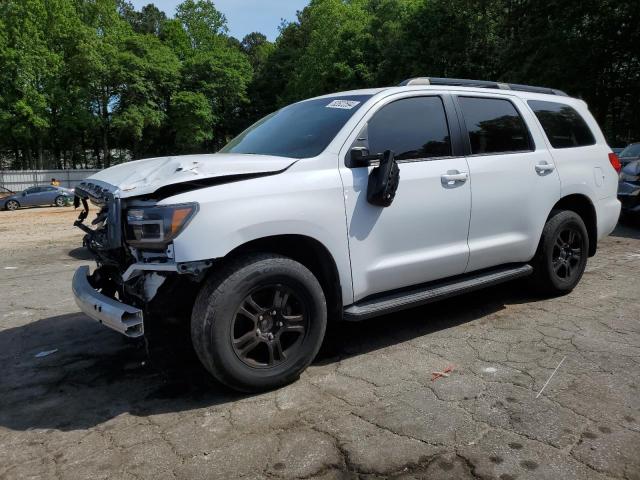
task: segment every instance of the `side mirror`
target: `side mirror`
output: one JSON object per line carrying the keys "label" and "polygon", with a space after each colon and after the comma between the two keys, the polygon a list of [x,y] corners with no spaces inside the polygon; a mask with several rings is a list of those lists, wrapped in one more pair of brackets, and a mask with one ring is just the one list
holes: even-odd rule
{"label": "side mirror", "polygon": [[382,154],[370,154],[369,150],[365,147],[353,147],[350,152],[349,162],[348,167],[353,168],[370,166],[382,158]]}
{"label": "side mirror", "polygon": [[382,154],[379,165],[372,170],[369,176],[367,192],[367,200],[370,204],[383,207],[389,207],[394,199],[399,185],[400,175],[399,168],[392,151],[388,150]]}
{"label": "side mirror", "polygon": [[350,160],[351,166],[366,166],[368,163],[363,159],[369,156],[369,150],[365,147],[353,147],[350,152]]}
{"label": "side mirror", "polygon": [[27,193],[26,192],[22,192],[21,196],[24,197],[26,197]]}

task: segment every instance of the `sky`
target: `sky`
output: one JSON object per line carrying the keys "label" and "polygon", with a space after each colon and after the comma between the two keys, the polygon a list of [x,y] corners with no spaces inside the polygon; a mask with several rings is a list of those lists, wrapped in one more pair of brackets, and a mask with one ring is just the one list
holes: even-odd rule
{"label": "sky", "polygon": [[[225,14],[231,35],[239,39],[243,38],[246,34],[257,31],[266,35],[269,40],[275,40],[278,34],[278,27],[283,19],[290,21],[295,20],[297,11],[302,9],[308,4],[310,0],[214,0],[215,7]],[[183,0],[130,0],[139,11],[147,3],[153,3],[161,10],[170,16],[174,15],[176,6]]]}

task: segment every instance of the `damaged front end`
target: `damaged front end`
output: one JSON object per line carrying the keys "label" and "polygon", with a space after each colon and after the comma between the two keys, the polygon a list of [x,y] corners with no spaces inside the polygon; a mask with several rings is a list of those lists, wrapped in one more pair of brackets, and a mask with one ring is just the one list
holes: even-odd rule
{"label": "damaged front end", "polygon": [[[86,232],[82,243],[96,259],[97,267],[90,275],[88,267],[81,267],[74,276],[73,289],[76,302],[82,311],[99,322],[129,337],[141,337],[150,326],[150,318],[160,318],[169,322],[182,322],[189,313],[201,282],[212,261],[191,262],[178,264],[174,259],[172,241],[197,213],[198,205],[193,203],[178,205],[157,205],[158,199],[145,197],[122,199],[118,197],[116,189],[108,184],[95,180],[88,180],[76,187],[75,207],[84,207],[74,225]],[[96,217],[87,225],[91,204],[98,208]]]}

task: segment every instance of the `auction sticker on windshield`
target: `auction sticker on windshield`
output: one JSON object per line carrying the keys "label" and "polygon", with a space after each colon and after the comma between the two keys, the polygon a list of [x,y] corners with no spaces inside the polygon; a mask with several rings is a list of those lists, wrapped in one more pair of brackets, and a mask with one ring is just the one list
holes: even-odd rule
{"label": "auction sticker on windshield", "polygon": [[349,109],[349,110],[353,108],[359,104],[360,103],[359,101],[347,100],[334,100],[326,106],[326,108]]}

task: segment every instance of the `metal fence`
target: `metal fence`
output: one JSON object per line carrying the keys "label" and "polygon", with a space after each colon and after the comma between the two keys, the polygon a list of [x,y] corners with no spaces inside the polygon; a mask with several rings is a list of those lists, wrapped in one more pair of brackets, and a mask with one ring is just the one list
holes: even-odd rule
{"label": "metal fence", "polygon": [[68,188],[73,188],[86,178],[96,173],[101,170],[89,169],[68,169],[65,170],[0,170],[0,186],[16,192],[35,185],[45,185],[50,183],[53,177],[60,182],[60,186]]}

